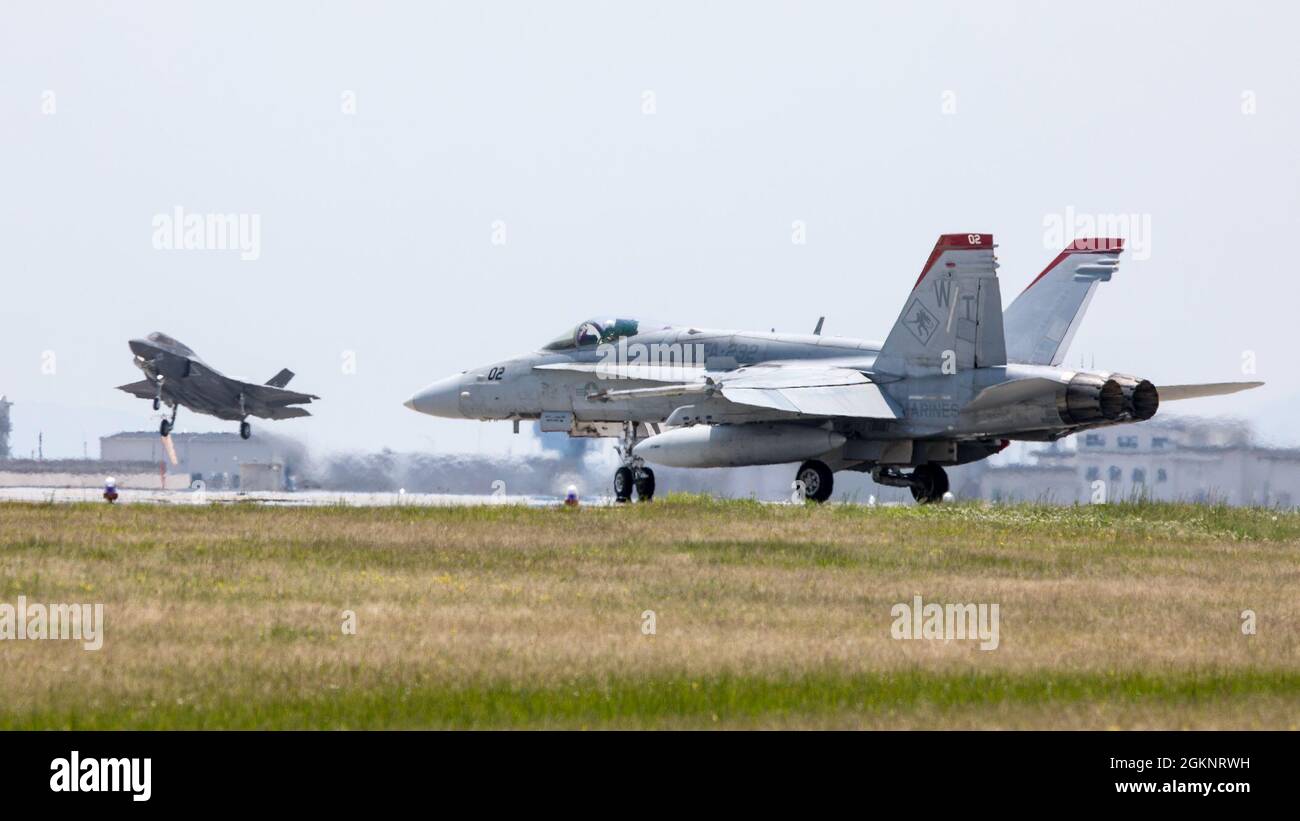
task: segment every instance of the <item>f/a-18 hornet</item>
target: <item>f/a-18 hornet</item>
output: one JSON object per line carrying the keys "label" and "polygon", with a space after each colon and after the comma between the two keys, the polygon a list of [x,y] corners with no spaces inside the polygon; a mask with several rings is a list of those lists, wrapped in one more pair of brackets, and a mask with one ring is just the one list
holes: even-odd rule
{"label": "f/a-18 hornet", "polygon": [[225,376],[201,360],[192,349],[163,333],[155,332],[142,339],[130,339],[129,346],[134,356],[134,363],[146,376],[145,380],[120,386],[118,389],[144,399],[151,399],[156,412],[164,404],[172,408],[171,418],[162,420],[159,433],[166,438],[174,426],[178,409],[183,405],[193,411],[240,422],[240,435],[244,440],[252,436],[248,416],[272,419],[284,419],[311,415],[306,409],[294,406],[308,403],[320,397],[284,389],[295,374],[287,369],[282,370],[262,385],[244,382]]}
{"label": "f/a-18 hornet", "polygon": [[650,464],[697,468],[799,463],[794,479],[807,498],[820,502],[831,498],[834,470],[870,472],[876,483],[909,488],[917,502],[938,501],[950,487],[944,467],[985,459],[1015,440],[1052,441],[1083,430],[1149,419],[1162,402],[1231,393],[1263,384],[1251,382],[1166,386],[1120,372],[1063,368],[1061,363],[1097,286],[1116,271],[1124,243],[1117,239],[1075,240],[1003,312],[992,235],[974,233],[941,235],[884,343],[821,335],[821,321],[812,335],[710,329],[623,319],[586,321],[538,351],[439,380],[410,398],[405,406],[434,416],[494,420],[540,420],[542,431],[566,431],[572,436],[616,436],[622,464],[613,478],[616,499],[651,498],[656,485]]}

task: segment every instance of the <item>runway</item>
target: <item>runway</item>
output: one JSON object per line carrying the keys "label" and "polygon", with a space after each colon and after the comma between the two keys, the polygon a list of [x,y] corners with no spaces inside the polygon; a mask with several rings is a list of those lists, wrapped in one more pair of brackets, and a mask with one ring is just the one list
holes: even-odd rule
{"label": "runway", "polygon": [[[194,505],[213,504],[248,504],[284,507],[318,507],[325,506],[386,507],[390,506],[435,507],[505,505],[520,505],[530,507],[546,507],[562,505],[562,498],[548,496],[401,493],[383,492],[369,493],[314,490],[294,492],[258,492],[178,490],[148,490],[119,488],[116,504]],[[0,489],[0,502],[9,501],[62,504],[85,503],[103,503],[102,488],[68,488],[8,487]],[[613,503],[610,498],[591,497],[581,499],[582,505],[607,505]]]}

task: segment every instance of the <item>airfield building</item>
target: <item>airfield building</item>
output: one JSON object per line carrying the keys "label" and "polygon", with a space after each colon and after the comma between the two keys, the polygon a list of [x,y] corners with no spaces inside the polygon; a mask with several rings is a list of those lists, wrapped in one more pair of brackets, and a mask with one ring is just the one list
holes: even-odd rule
{"label": "airfield building", "polygon": [[[101,438],[101,459],[152,463],[163,466],[167,473],[185,475],[190,482],[202,481],[208,490],[241,490],[276,491],[286,489],[288,455],[277,441],[255,435],[246,441],[233,433],[172,433],[170,437],[177,458],[173,464],[162,439],[156,431],[143,432],[124,432]],[[246,477],[253,487],[243,488]]]}
{"label": "airfield building", "polygon": [[12,429],[10,419],[10,410],[12,403],[8,401],[6,396],[0,394],[0,459],[9,459],[11,454],[10,451],[10,434]]}
{"label": "airfield building", "polygon": [[978,496],[991,501],[1042,501],[1068,504],[1091,502],[1100,491],[1109,502],[1141,497],[1167,501],[1222,502],[1233,505],[1294,506],[1300,502],[1300,449],[1270,447],[1257,442],[1248,423],[1175,417],[1100,429],[1072,436],[1073,448],[1062,442],[1034,453],[1027,462],[987,466],[978,476]]}

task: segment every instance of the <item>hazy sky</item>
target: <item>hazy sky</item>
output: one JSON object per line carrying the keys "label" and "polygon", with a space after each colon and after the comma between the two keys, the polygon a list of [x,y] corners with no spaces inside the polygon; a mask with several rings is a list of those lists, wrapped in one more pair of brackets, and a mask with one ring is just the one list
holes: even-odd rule
{"label": "hazy sky", "polygon": [[[99,435],[158,425],[149,405],[112,389],[137,378],[125,340],[158,329],[182,339],[223,372],[263,382],[285,365],[298,373],[292,387],[322,395],[311,419],[253,423],[331,449],[469,450],[523,447],[506,425],[431,419],[402,408],[403,399],[434,378],[536,347],[587,316],[617,313],[711,326],[809,331],[822,313],[829,333],[883,339],[940,232],[994,232],[1005,303],[1058,251],[1045,236],[1053,215],[1134,215],[1149,228],[1149,260],[1127,255],[1114,281],[1102,285],[1068,358],[1169,383],[1238,380],[1250,351],[1265,389],[1177,406],[1179,412],[1240,415],[1287,443],[1300,383],[1293,355],[1299,285],[1292,260],[1300,221],[1300,89],[1294,43],[1300,15],[1292,3],[476,3],[7,3],[0,13],[0,391],[15,402],[13,447],[25,456],[44,430],[46,456],[96,455]],[[153,220],[179,206],[187,212],[249,214],[260,221],[260,257],[246,262],[237,250],[156,250]],[[178,430],[234,430],[236,425],[182,411]],[[800,220],[807,242],[791,241]]]}

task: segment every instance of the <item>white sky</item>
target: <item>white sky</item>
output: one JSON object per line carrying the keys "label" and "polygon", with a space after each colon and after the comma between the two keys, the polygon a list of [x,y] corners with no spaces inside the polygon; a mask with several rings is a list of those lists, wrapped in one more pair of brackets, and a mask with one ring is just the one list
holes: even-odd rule
{"label": "white sky", "polygon": [[[1300,217],[1300,97],[1294,39],[1300,20],[1295,4],[732,3],[5,3],[0,22],[0,391],[14,401],[14,451],[26,456],[44,430],[46,457],[96,455],[98,435],[157,426],[149,405],[112,389],[137,378],[125,340],[162,329],[228,374],[263,381],[286,365],[299,374],[292,387],[322,395],[311,419],[253,423],[328,449],[499,450],[511,445],[510,426],[436,420],[403,409],[401,401],[432,379],[538,346],[585,316],[618,313],[712,326],[808,331],[822,313],[829,334],[885,336],[938,233],[976,231],[996,234],[1007,303],[1058,250],[1044,246],[1044,218],[1066,211],[1150,215],[1150,260],[1125,259],[1115,280],[1102,286],[1069,356],[1166,383],[1243,379],[1243,352],[1253,350],[1263,390],[1178,406],[1176,411],[1249,417],[1269,436],[1288,443],[1300,376],[1292,362],[1299,288],[1291,261]],[[152,218],[174,208],[261,216],[261,259],[246,263],[236,251],[158,251],[152,245]],[[180,430],[233,430],[235,425],[181,411]],[[792,221],[806,223],[807,244],[791,243]],[[507,244],[491,243],[493,221],[506,222]],[[356,115],[341,112],[343,91],[355,92]],[[356,374],[342,373],[344,351],[355,352]],[[653,91],[655,114],[643,114],[644,91]]]}

